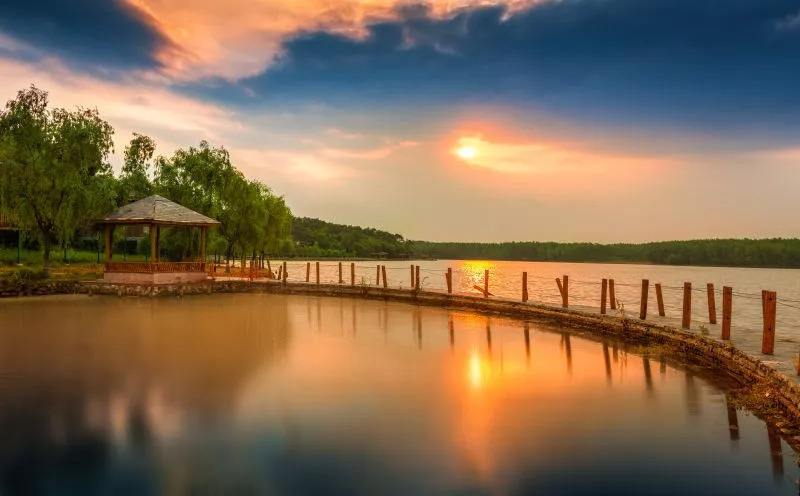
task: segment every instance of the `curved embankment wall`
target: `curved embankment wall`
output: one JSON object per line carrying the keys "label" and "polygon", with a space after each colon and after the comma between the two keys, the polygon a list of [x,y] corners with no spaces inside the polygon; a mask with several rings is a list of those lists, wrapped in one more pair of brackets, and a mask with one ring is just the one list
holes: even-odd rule
{"label": "curved embankment wall", "polygon": [[791,378],[775,370],[755,357],[749,355],[728,344],[668,326],[616,315],[602,315],[574,309],[567,309],[529,302],[525,303],[503,299],[387,288],[325,284],[236,281],[232,280],[188,285],[168,285],[156,286],[107,284],[102,282],[88,282],[71,285],[54,285],[32,294],[84,293],[123,296],[155,296],[160,295],[177,296],[207,293],[236,293],[249,292],[367,298],[474,311],[527,320],[554,322],[587,331],[592,334],[611,336],[627,342],[650,346],[655,345],[666,347],[689,362],[705,365],[729,375],[758,394],[758,404],[766,415],[774,415],[776,407],[791,425],[784,429],[793,445],[800,446],[800,436],[795,437],[795,429],[800,427],[800,386]]}

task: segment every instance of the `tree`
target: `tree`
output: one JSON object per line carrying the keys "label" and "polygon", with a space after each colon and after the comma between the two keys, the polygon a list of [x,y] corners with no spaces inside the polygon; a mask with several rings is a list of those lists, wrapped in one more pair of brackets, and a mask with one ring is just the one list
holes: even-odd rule
{"label": "tree", "polygon": [[74,112],[63,109],[48,110],[48,94],[32,85],[29,89],[19,91],[16,98],[9,101],[0,113],[0,200],[5,208],[12,212],[22,228],[32,229],[37,232],[43,247],[44,266],[49,266],[51,247],[59,241],[66,243],[74,235],[75,229],[111,206],[113,199],[113,177],[107,158],[113,146],[111,126],[100,117],[96,109],[77,108]]}
{"label": "tree", "polygon": [[119,193],[118,204],[124,204],[144,198],[152,194],[153,186],[151,179],[151,161],[155,151],[155,142],[149,137],[135,132],[132,139],[126,147],[124,153],[124,160],[119,181]]}

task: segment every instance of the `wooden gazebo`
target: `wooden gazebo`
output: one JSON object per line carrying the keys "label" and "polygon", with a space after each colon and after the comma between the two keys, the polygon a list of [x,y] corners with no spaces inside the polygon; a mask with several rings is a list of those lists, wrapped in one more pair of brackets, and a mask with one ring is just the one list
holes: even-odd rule
{"label": "wooden gazebo", "polygon": [[[105,266],[104,280],[116,283],[147,284],[167,284],[179,282],[197,282],[205,279],[205,247],[208,228],[218,226],[219,222],[158,195],[154,195],[121,207],[97,222],[104,227]],[[121,262],[112,260],[113,256],[112,250],[113,230],[116,225],[140,225],[149,226],[150,234],[150,259],[146,262]],[[162,226],[194,228],[199,228],[200,234],[199,253],[194,261],[174,262],[161,262],[159,253],[160,230]]]}

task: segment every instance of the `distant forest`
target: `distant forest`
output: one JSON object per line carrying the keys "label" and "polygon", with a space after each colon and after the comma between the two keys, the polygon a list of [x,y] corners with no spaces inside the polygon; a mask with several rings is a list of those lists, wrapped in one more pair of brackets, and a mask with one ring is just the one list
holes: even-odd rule
{"label": "distant forest", "polygon": [[300,217],[292,220],[292,236],[295,242],[294,255],[309,257],[348,257],[371,258],[407,258],[411,256],[409,242],[401,235],[375,229],[346,225],[336,224],[313,218]]}
{"label": "distant forest", "polygon": [[375,229],[335,224],[312,218],[297,218],[293,220],[292,232],[296,245],[295,254],[303,256],[406,258],[468,259],[625,263],[644,263],[668,265],[800,268],[800,239],[721,239],[655,242],[638,244],[626,243],[605,244],[591,243],[524,242],[480,243],[408,241],[401,235]]}
{"label": "distant forest", "polygon": [[412,242],[412,251],[417,256],[448,259],[475,258],[479,259],[627,263],[645,263],[671,265],[731,266],[752,267],[800,267],[800,239],[745,239],[721,239],[655,242],[638,244],[619,243],[615,244],[536,242],[472,243],[454,243]]}

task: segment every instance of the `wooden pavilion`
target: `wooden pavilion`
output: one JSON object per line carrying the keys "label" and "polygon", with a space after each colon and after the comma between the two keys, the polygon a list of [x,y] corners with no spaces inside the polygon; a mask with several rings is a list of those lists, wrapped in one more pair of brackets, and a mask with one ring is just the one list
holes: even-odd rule
{"label": "wooden pavilion", "polygon": [[[203,281],[206,277],[205,263],[206,257],[205,248],[208,228],[218,226],[219,222],[158,195],[154,195],[121,207],[97,222],[104,227],[105,268],[103,279],[108,282],[138,284],[165,284]],[[112,245],[114,228],[119,225],[136,225],[149,227],[150,243],[150,256],[148,262],[113,261]],[[178,262],[161,262],[160,257],[160,231],[163,226],[175,227],[196,228],[200,229],[200,240],[198,253],[194,260]]]}

